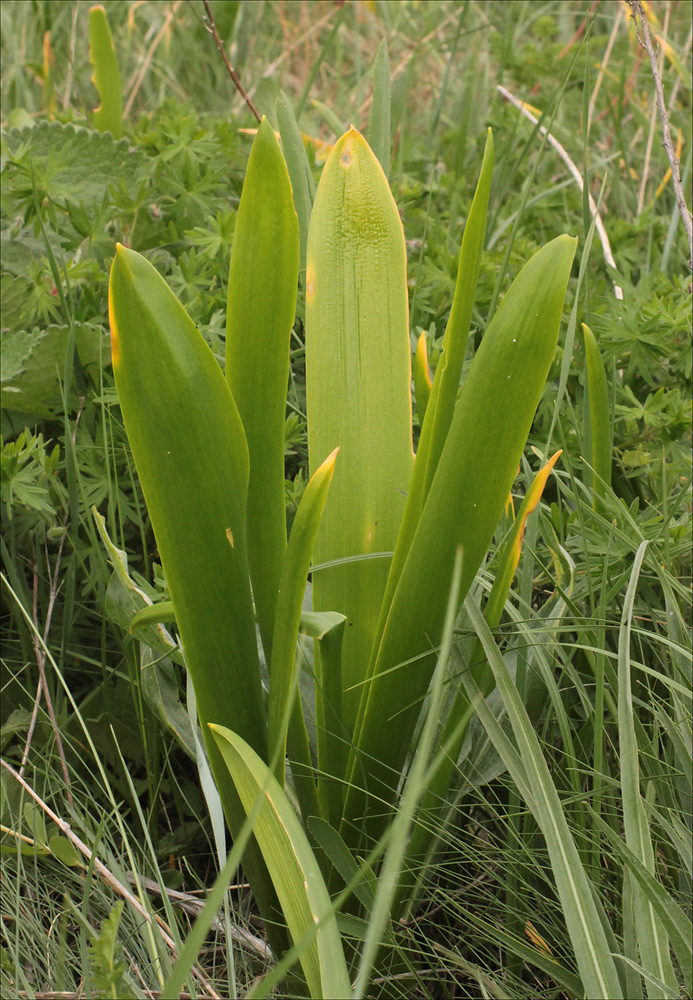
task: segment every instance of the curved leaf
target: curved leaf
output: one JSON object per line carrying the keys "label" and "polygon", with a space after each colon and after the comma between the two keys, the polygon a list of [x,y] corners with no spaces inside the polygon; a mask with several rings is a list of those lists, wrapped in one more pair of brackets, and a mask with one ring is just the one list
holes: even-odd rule
{"label": "curved leaf", "polygon": [[291,329],[295,313],[299,259],[299,231],[289,175],[279,144],[267,119],[263,117],[251,151],[235,224],[230,264],[226,332],[226,376],[244,428],[249,454],[247,525],[248,556],[254,597],[266,659],[270,663],[275,611],[286,544],[284,438]]}
{"label": "curved leaf", "polygon": [[317,926],[317,931],[299,956],[312,998],[351,998],[351,989],[341,941],[330,899],[317,862],[299,821],[285,793],[268,767],[238,735],[223,727],[211,726],[217,744],[232,777],[246,812],[250,814],[260,796],[262,801],[254,826],[254,833],[268,869],[294,942],[298,943]]}
{"label": "curved leaf", "polygon": [[[435,649],[440,640],[456,547],[461,544],[465,555],[460,595],[464,598],[485,554],[503,510],[556,347],[564,296],[577,241],[562,235],[537,252],[517,276],[485,334],[464,385],[433,482],[395,592],[381,640],[372,665],[372,678],[364,693],[348,778],[350,785],[345,811],[345,828],[364,812],[364,789],[359,786],[359,760],[366,761],[370,793],[391,802],[435,663]],[[388,813],[380,808],[366,822],[369,835],[378,837]]]}

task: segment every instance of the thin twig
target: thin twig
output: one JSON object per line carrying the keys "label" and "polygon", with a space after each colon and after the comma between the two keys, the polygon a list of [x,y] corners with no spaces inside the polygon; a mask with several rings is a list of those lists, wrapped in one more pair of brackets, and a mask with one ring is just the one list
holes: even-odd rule
{"label": "thin twig", "polygon": [[662,128],[663,144],[669,161],[677,205],[682,219],[688,240],[690,253],[689,266],[693,271],[693,220],[687,206],[681,180],[679,159],[676,154],[672,138],[664,96],[663,87],[655,50],[652,44],[646,17],[641,0],[627,0],[632,12],[631,16],[634,22],[638,41],[648,54],[655,86],[656,101]]}
{"label": "thin twig", "polygon": [[[582,193],[584,185],[580,171],[563,146],[545,127],[540,125],[539,130],[542,135],[546,135],[547,140],[567,166]],[[616,270],[616,266],[611,249],[607,233],[591,193],[588,193],[589,205],[591,214],[595,220],[596,227],[602,246],[604,257],[607,265]],[[536,126],[539,121],[526,106],[501,85],[497,85],[497,89],[505,99],[509,101],[530,121]],[[623,300],[623,289],[614,281],[614,296],[619,300]]]}
{"label": "thin twig", "polygon": [[[38,638],[38,565],[35,559],[33,576],[32,613],[35,630],[32,637],[40,677],[30,724],[19,773],[23,775],[28,757],[39,708],[41,693],[43,693],[64,775],[68,804],[72,810],[74,806],[71,788],[71,783],[61,736],[46,676],[45,667],[46,657]],[[58,577],[65,535],[64,533],[60,543],[54,574],[50,584],[50,593],[43,638],[44,646],[47,642],[53,610],[58,591]]]}
{"label": "thin twig", "polygon": [[[656,101],[652,108],[650,124],[650,130],[648,136],[643,172],[636,211],[636,216],[640,215],[644,206],[645,194],[649,173],[650,162],[655,129],[655,122],[657,114]],[[670,12],[670,1],[667,6],[663,30],[665,36],[667,32]],[[659,65],[660,76],[663,69],[664,61],[664,53],[662,50]]]}
{"label": "thin twig", "polygon": [[[268,962],[272,960],[272,953],[265,941],[241,927],[230,925],[230,935],[234,941],[249,948],[258,955]],[[172,905],[179,908],[193,917],[197,917],[205,904],[205,900],[197,898],[190,894],[166,888],[166,895]],[[161,896],[162,888],[158,882],[143,876],[139,876],[140,883],[149,893]],[[211,929],[219,932],[224,933],[226,928],[224,923],[218,915],[212,923]],[[127,872],[128,881],[135,883],[135,875],[131,872]]]}
{"label": "thin twig", "polygon": [[261,116],[251,98],[245,91],[238,75],[231,65],[225,51],[223,43],[219,36],[216,25],[208,0],[203,0],[203,4],[206,12],[205,20],[210,24],[208,30],[212,33],[214,40],[234,84],[258,122],[261,122]]}

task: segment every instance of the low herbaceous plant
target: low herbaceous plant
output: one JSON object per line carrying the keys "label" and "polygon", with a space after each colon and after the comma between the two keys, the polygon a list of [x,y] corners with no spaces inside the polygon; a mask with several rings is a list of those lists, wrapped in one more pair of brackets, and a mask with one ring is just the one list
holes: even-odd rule
{"label": "low herbaceous plant", "polygon": [[[170,591],[172,608],[152,608],[149,619],[175,617],[209,758],[231,833],[238,836],[249,813],[254,821],[242,861],[276,953],[294,946],[311,996],[352,996],[332,899],[351,879],[353,916],[384,910],[370,869],[387,871],[385,909],[400,917],[416,892],[417,873],[434,845],[435,809],[444,800],[472,711],[473,695],[458,679],[443,726],[426,726],[426,713],[435,709],[440,645],[450,639],[446,616],[453,621],[489,549],[509,496],[555,350],[576,240],[562,234],[542,248],[520,270],[489,324],[459,391],[484,236],[493,162],[491,132],[462,241],[454,301],[432,384],[422,344],[414,360],[421,427],[416,457],[412,446],[411,360],[404,232],[384,170],[363,136],[353,128],[338,140],[325,163],[310,216],[305,269],[305,357],[310,478],[287,539],[284,468],[284,434],[290,343],[299,275],[299,227],[287,165],[272,128],[264,119],[254,141],[236,221],[229,277],[225,372],[164,280],[143,256],[119,244],[112,268],[109,295],[113,366],[123,417]],[[496,579],[484,610],[488,625],[497,625],[517,563],[526,516],[537,503],[556,456],[541,469],[500,549]],[[310,733],[299,688],[298,633],[313,636],[315,724]],[[470,676],[483,695],[494,687],[496,678],[480,642],[470,657]],[[395,815],[413,818],[393,862]],[[270,675],[268,696],[264,693],[255,622]],[[312,571],[313,609],[302,609],[307,579]],[[431,752],[417,768],[414,737]]]}

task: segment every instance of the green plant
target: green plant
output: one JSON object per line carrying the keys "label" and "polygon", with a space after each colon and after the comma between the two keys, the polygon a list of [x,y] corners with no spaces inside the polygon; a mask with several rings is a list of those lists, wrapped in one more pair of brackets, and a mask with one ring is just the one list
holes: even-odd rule
{"label": "green plant", "polygon": [[[513,488],[519,516],[506,512],[470,592],[489,623],[510,680],[476,708],[472,677],[483,695],[492,683],[473,605],[462,610],[441,654],[399,783],[396,815],[379,839],[352,849],[308,803],[309,885],[318,865],[329,886],[340,929],[359,951],[357,994],[547,996],[590,992],[591,985],[559,855],[572,838],[599,901],[593,931],[615,956],[621,990],[602,969],[614,995],[674,995],[690,977],[690,655],[686,621],[690,606],[690,276],[652,119],[634,34],[616,4],[599,6],[579,43],[582,12],[572,3],[546,7],[441,3],[335,7],[305,40],[304,4],[216,4],[217,27],[246,83],[262,78],[254,97],[280,133],[299,221],[299,270],[305,271],[309,220],[322,160],[304,152],[302,131],[333,143],[351,120],[361,127],[370,81],[364,60],[378,52],[368,139],[390,180],[405,230],[412,339],[418,338],[414,443],[418,443],[435,372],[455,283],[461,222],[470,203],[483,123],[494,121],[498,161],[462,382],[506,278],[557,232],[588,232],[588,208],[548,145],[497,96],[495,79],[548,113],[542,121],[583,169],[586,189],[605,171],[602,211],[625,299],[616,302],[599,255],[583,240],[580,278],[569,285],[570,322],[554,358],[528,441],[539,461],[562,445],[561,463],[538,469],[528,449]],[[268,954],[231,946],[214,915],[224,901],[227,927],[254,908],[247,892],[225,889],[245,843],[243,827],[224,867],[223,817],[200,752],[194,698],[179,646],[159,622],[169,595],[125,435],[104,340],[108,273],[116,240],[140,250],[161,271],[221,363],[228,261],[249,143],[214,58],[203,75],[192,71],[209,56],[209,38],[192,5],[106,4],[127,90],[126,140],[95,131],[85,6],[3,3],[3,74],[2,430],[4,441],[2,756],[27,763],[26,776],[113,872],[121,865],[166,887],[207,890],[218,859],[222,874],[161,995],[177,997],[197,958],[221,995],[294,993],[282,978],[304,948],[309,965],[332,950],[335,923],[314,896],[322,936],[310,935],[311,905],[283,915],[297,942],[260,984]],[[90,981],[88,942],[115,902],[109,884],[70,870],[45,851],[32,811],[14,809],[20,785],[3,769],[2,991],[73,990]],[[291,340],[285,487],[289,527],[306,485],[305,286],[301,282]],[[312,759],[327,727],[315,727],[313,684],[347,627],[342,617],[301,610],[297,681]],[[678,9],[656,4],[674,126],[681,126],[684,174],[690,177],[688,25]],[[164,986],[169,946],[128,902],[121,921],[133,991]],[[595,332],[610,392],[595,396],[579,330],[582,318]],[[57,715],[57,730],[35,700],[39,678],[33,645],[40,634],[46,642],[46,680]],[[396,947],[401,975],[367,986],[375,950]],[[629,599],[633,635],[621,639],[623,596],[643,536],[650,541]],[[289,728],[290,773],[268,752],[295,808],[302,775]],[[283,818],[282,791],[269,782],[254,804]],[[153,905],[174,933],[188,928],[164,897]],[[667,949],[656,920],[663,920],[677,964],[678,988],[660,957]],[[88,505],[103,511],[98,527],[115,567],[110,575]],[[393,59],[390,135],[383,123],[390,83],[384,37]],[[75,809],[54,742],[61,731]],[[548,763],[549,778],[526,753],[533,739]],[[519,578],[507,600],[505,590],[524,536]],[[81,905],[81,921],[63,903],[66,888]],[[277,684],[272,719],[282,742]],[[323,779],[322,800],[344,799]],[[644,808],[652,850],[638,832]],[[29,426],[34,432],[16,456],[16,440]],[[652,905],[633,907],[639,884]],[[35,841],[12,854],[18,833]],[[512,684],[531,723],[523,726]],[[550,825],[566,819],[558,845]],[[258,648],[266,709],[267,672]],[[391,924],[389,908],[410,920]]]}
{"label": "green plant", "polygon": [[[306,332],[309,451],[312,475],[297,511],[287,548],[284,506],[283,439],[289,341],[298,273],[299,239],[287,169],[271,127],[263,120],[253,147],[236,223],[230,271],[226,379],[188,316],[151,265],[133,251],[119,247],[111,273],[109,298],[114,372],[128,435],[156,535],[214,772],[232,831],[239,832],[248,808],[238,797],[240,774],[220,726],[227,727],[283,783],[286,745],[305,827],[314,816],[329,822],[352,852],[370,851],[381,837],[398,800],[398,785],[434,669],[457,546],[464,552],[457,606],[462,602],[491,541],[508,496],[554,351],[576,241],[561,236],[538,252],[518,275],[484,336],[458,402],[457,396],[483,242],[493,159],[491,136],[462,246],[456,293],[416,457],[413,463],[405,254],[401,224],[383,170],[362,136],[353,128],[337,142],[325,166],[310,220],[306,277]],[[317,725],[316,770],[300,701],[295,649],[312,553],[314,612],[337,615],[317,643],[315,690]],[[247,849],[246,866],[265,917],[274,912],[273,878],[291,844],[275,839]],[[256,614],[269,667],[269,713],[264,710],[254,625]],[[458,740],[469,718],[469,702],[462,697],[450,722]]]}

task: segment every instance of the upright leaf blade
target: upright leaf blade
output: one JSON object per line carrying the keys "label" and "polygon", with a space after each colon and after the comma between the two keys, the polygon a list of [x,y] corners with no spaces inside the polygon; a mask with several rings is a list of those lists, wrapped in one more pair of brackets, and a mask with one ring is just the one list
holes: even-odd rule
{"label": "upright leaf blade", "polygon": [[298,943],[319,924],[316,934],[299,956],[312,998],[350,998],[351,990],[343,950],[331,901],[317,863],[304,832],[283,790],[267,766],[239,736],[223,727],[212,726],[214,736],[235,784],[246,812],[250,815],[258,798],[263,798],[254,827],[254,832],[271,876],[294,943]]}
{"label": "upright leaf blade", "polygon": [[308,230],[313,201],[315,196],[315,185],[302,136],[290,104],[283,93],[276,103],[276,116],[284,153],[292,187],[294,203],[298,219],[300,240],[299,265],[300,272],[305,272]]}
{"label": "upright leaf blade", "polygon": [[93,113],[94,126],[101,132],[110,131],[115,139],[122,137],[122,125],[123,109],[121,83],[118,62],[105,10],[101,4],[89,9],[89,29],[90,59],[94,70],[93,81],[100,95],[101,104]]}
{"label": "upright leaf blade", "polygon": [[[113,369],[125,425],[166,575],[212,765],[231,830],[237,833],[243,820],[239,799],[206,723],[231,724],[262,757],[267,754],[267,735],[246,552],[246,499],[248,479],[248,451],[238,411],[214,355],[162,277],[142,256],[119,245],[111,271],[109,298]],[[251,841],[245,860],[262,913],[277,920],[276,900],[256,846]]]}
{"label": "upright leaf blade", "polygon": [[235,225],[229,276],[226,347],[226,377],[239,412],[248,444],[250,462],[247,516],[248,556],[256,608],[267,661],[270,661],[275,611],[286,544],[286,521],[284,463],[284,433],[289,365],[290,335],[295,313],[299,256],[299,233],[290,180],[281,150],[269,122],[264,117],[253,143]]}
{"label": "upright leaf blade", "polygon": [[[643,540],[637,551],[624,602],[619,635],[618,660],[618,704],[619,750],[626,845],[650,875],[655,874],[655,861],[648,820],[640,790],[638,748],[634,722],[634,712],[630,672],[630,633],[637,583],[648,542]],[[676,990],[677,984],[670,957],[668,935],[648,891],[644,891],[639,880],[633,884],[633,898],[637,939],[641,962],[645,971]],[[654,999],[658,994],[648,979],[646,985],[648,996]]]}
{"label": "upright leaf blade", "polygon": [[391,97],[391,77],[387,41],[383,38],[378,48],[373,68],[373,93],[370,118],[367,136],[369,144],[381,165],[386,177],[389,175],[390,161]]}
{"label": "upright leaf blade", "polygon": [[612,451],[609,414],[608,384],[604,363],[595,336],[589,327],[583,324],[590,417],[590,460],[596,474],[593,485],[595,496],[594,505],[598,504],[598,499],[611,484]]}
{"label": "upright leaf blade", "polygon": [[[308,243],[306,298],[306,380],[310,469],[314,470],[335,447],[340,446],[340,456],[315,547],[315,562],[393,550],[411,474],[412,457],[410,379],[411,373],[405,247],[401,222],[382,168],[362,136],[353,128],[337,142],[324,167],[313,208]],[[343,718],[348,733],[354,727],[359,693],[355,688],[365,675],[390,560],[375,559],[333,566],[313,573],[314,609],[337,611],[347,616],[342,654]]]}
{"label": "upright leaf blade", "polygon": [[494,160],[493,136],[489,128],[480,173],[461,244],[454,298],[443,342],[443,350],[438,363],[424,416],[420,413],[422,426],[411,482],[381,609],[376,635],[376,642],[380,641],[392,600],[451,424],[459,389],[486,230],[486,223]]}
{"label": "upright leaf blade", "polygon": [[269,760],[275,763],[274,773],[282,786],[285,767],[286,740],[289,723],[289,711],[296,657],[296,646],[300,624],[302,605],[313,546],[333,474],[337,453],[336,449],[312,476],[301,499],[293,524],[281,580],[273,640],[273,649],[270,673],[269,720]]}
{"label": "upright leaf blade", "polygon": [[[369,793],[391,801],[435,662],[433,652],[440,639],[456,547],[462,544],[465,558],[460,594],[464,598],[485,554],[505,504],[556,347],[564,296],[577,241],[562,235],[537,252],[517,276],[485,334],[464,385],[431,488],[396,589],[362,700],[349,775],[350,783],[345,810],[346,826],[364,813],[364,790],[358,786],[359,758],[368,763]],[[366,821],[369,835],[377,837],[386,819],[386,809]]]}

